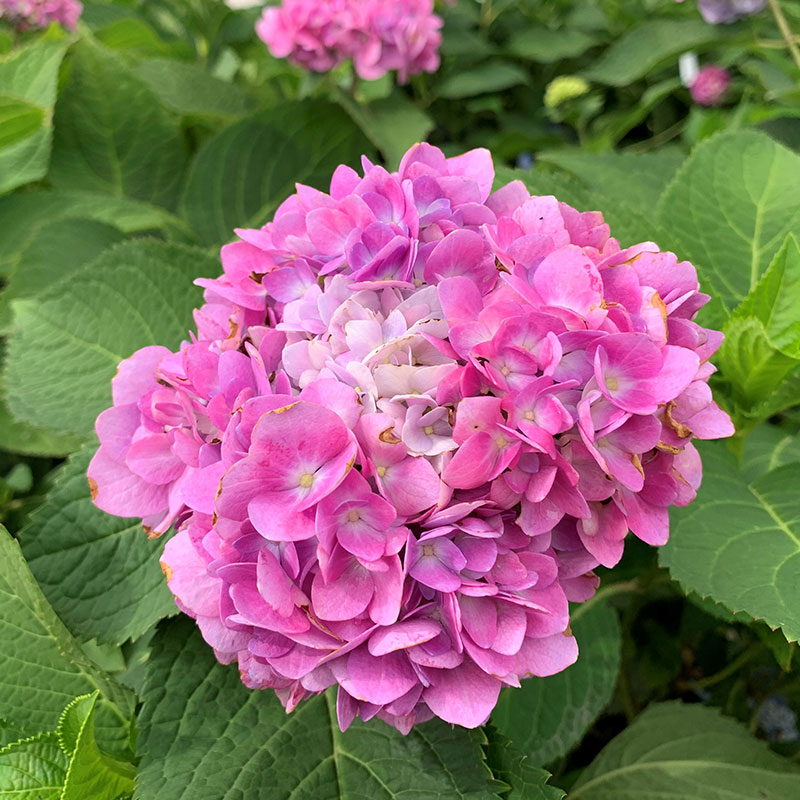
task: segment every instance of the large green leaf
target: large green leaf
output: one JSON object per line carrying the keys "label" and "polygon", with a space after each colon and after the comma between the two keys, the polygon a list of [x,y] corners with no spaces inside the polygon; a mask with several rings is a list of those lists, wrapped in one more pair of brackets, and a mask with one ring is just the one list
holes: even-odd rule
{"label": "large green leaf", "polygon": [[200,303],[200,290],[192,285],[193,278],[218,274],[218,261],[199,250],[155,241],[139,240],[123,243],[105,253],[65,281],[33,299],[19,300],[14,303],[14,331],[9,341],[4,382],[9,409],[16,418],[35,425],[88,436],[96,415],[110,404],[110,383],[120,362],[142,346],[158,344],[176,348],[192,324],[191,310]]}
{"label": "large green leaf", "polygon": [[95,717],[99,693],[96,691],[90,694],[75,698],[64,710],[59,721],[57,734],[60,747],[70,760],[60,800],[118,800],[131,794],[136,770],[131,764],[108,756],[99,749],[95,737]]}
{"label": "large green leaf", "polygon": [[177,200],[187,161],[187,153],[176,119],[165,110],[147,84],[115,55],[101,46],[84,39],[75,46],[69,82],[60,94],[55,113],[55,136],[50,177],[57,189],[100,191],[135,198],[172,208]]}
{"label": "large green leaf", "polygon": [[201,148],[192,166],[183,201],[185,216],[201,241],[210,245],[227,241],[233,237],[233,228],[265,224],[267,218],[292,191],[297,181],[327,190],[334,169],[342,162],[356,166],[360,155],[371,150],[370,144],[342,108],[321,102],[285,103],[278,108],[251,116],[225,129]]}
{"label": "large green leaf", "polygon": [[0,750],[0,795],[6,800],[60,800],[61,793],[69,758],[62,752],[55,733],[50,732],[13,743]]}
{"label": "large green leaf", "polygon": [[800,635],[800,463],[782,466],[750,482],[744,478],[735,459],[724,442],[707,442],[699,447],[703,459],[704,481],[696,499],[689,507],[671,509],[671,533],[669,542],[660,549],[660,561],[685,588],[724,604],[733,612],[744,611],[774,628],[781,627],[789,640],[798,641]]}
{"label": "large green leaf", "polygon": [[64,34],[54,29],[29,44],[0,57],[0,88],[2,92],[0,103],[0,121],[3,130],[0,136],[0,193],[6,192],[24,184],[43,178],[47,173],[52,137],[52,112],[55,101],[58,73],[67,45]]}
{"label": "large green leaf", "polygon": [[219,666],[191,620],[183,618],[163,625],[154,640],[139,727],[138,749],[141,756],[136,795],[141,800],[288,800],[328,800],[457,798],[461,800],[492,800],[495,785],[482,757],[483,734],[434,722],[417,727],[406,737],[376,719],[366,724],[356,721],[345,734],[337,730],[335,700],[331,693],[305,701],[288,716],[272,692],[245,689],[234,666]]}
{"label": "large green leaf", "polygon": [[615,687],[620,658],[620,632],[616,612],[605,604],[601,593],[578,608],[572,613],[571,626],[580,648],[580,657],[576,663],[562,672],[547,678],[534,678],[524,681],[521,689],[505,689],[492,716],[492,723],[524,753],[534,765],[547,764],[570,751],[581,739],[596,718],[610,702]]}
{"label": "large green leaf", "polygon": [[490,725],[488,729],[489,741],[487,755],[492,773],[510,787],[503,800],[562,800],[564,793],[561,789],[548,784],[550,773],[539,767],[510,740]]}
{"label": "large green leaf", "polygon": [[774,425],[764,424],[755,428],[748,436],[746,440],[742,462],[742,474],[744,479],[750,482],[779,467],[791,463],[800,462],[800,435],[790,433]]}
{"label": "large green leaf", "polygon": [[0,332],[7,333],[12,317],[10,302],[14,299],[34,297],[65,278],[96,258],[106,249],[124,238],[124,234],[116,228],[102,222],[81,218],[57,220],[38,229],[37,233],[20,253],[6,286],[0,294]]}
{"label": "large green leaf", "polygon": [[553,63],[563,59],[576,57],[581,55],[587,50],[598,43],[597,38],[576,28],[565,27],[552,29],[537,25],[530,25],[516,32],[511,38],[508,44],[508,49],[513,55],[540,63]]}
{"label": "large green leaf", "polygon": [[691,260],[699,270],[703,288],[715,299],[716,311],[711,321],[720,325],[756,285],[788,233],[800,230],[800,157],[763,134],[751,131],[716,136],[702,142],[680,170],[663,197],[659,209],[659,223],[675,240],[680,255]]}
{"label": "large green leaf", "polygon": [[633,209],[651,209],[656,206],[664,189],[678,169],[684,158],[680,151],[668,149],[653,153],[636,154],[623,152],[589,153],[573,149],[547,151],[537,155],[537,162],[554,165],[566,171],[595,190],[610,198],[617,198]]}
{"label": "large green leaf", "polygon": [[590,80],[615,86],[625,86],[643,77],[656,68],[672,60],[677,61],[679,55],[688,50],[697,50],[726,38],[726,34],[716,26],[711,26],[699,20],[682,20],[654,19],[629,30],[615,41],[582,75]]}
{"label": "large green leaf", "polygon": [[74,634],[86,640],[117,644],[139,637],[158,620],[177,611],[159,566],[163,542],[148,540],[143,532],[140,520],[122,519],[106,514],[93,505],[85,477],[93,446],[73,456],[61,470],[43,505],[38,508],[20,534],[22,548],[34,577],[59,616]]}
{"label": "large green leaf", "polygon": [[88,661],[78,644],[47,602],[33,578],[14,539],[0,527],[0,699],[4,718],[28,735],[55,728],[63,708],[76,696],[99,689],[102,694],[98,709],[98,738],[105,747],[116,751],[124,749],[129,736],[128,728],[133,710],[133,697],[129,690],[117,684]]}
{"label": "large green leaf", "polygon": [[85,218],[111,225],[126,234],[158,230],[171,233],[179,233],[186,227],[184,222],[161,208],[125,198],[116,198],[102,193],[38,191],[19,193],[0,198],[0,274],[12,273],[22,251],[33,240],[40,229],[58,220],[65,219]]}
{"label": "large green leaf", "polygon": [[527,72],[518,66],[501,61],[489,61],[481,66],[454,74],[445,80],[439,88],[438,92],[443,98],[456,99],[470,97],[490,92],[499,92],[514,86],[526,83],[528,79]]}
{"label": "large green leaf", "polygon": [[770,752],[765,743],[754,739],[739,723],[724,717],[716,710],[697,705],[666,703],[649,707],[637,720],[610,743],[581,775],[569,795],[569,800],[764,800],[792,800],[800,795],[800,770],[790,762]]}
{"label": "large green leaf", "polygon": [[137,65],[136,72],[148,85],[166,107],[181,114],[232,116],[240,116],[252,110],[255,104],[253,98],[239,86],[216,78],[196,63],[184,62],[174,59],[159,58],[144,60]]}

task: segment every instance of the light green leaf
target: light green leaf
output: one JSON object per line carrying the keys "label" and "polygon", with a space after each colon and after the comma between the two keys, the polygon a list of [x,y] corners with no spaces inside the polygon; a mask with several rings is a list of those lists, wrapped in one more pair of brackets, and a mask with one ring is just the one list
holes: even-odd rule
{"label": "light green leaf", "polygon": [[688,507],[671,509],[671,533],[669,541],[659,552],[661,563],[684,588],[724,604],[733,612],[744,611],[774,628],[781,627],[789,641],[800,639],[800,492],[800,464],[788,464],[750,482],[744,478],[735,459],[724,442],[705,442],[699,447],[703,461],[704,480],[696,500]]}
{"label": "light green leaf", "polygon": [[737,317],[733,316],[725,327],[725,339],[719,352],[718,359],[723,376],[731,385],[734,399],[746,409],[756,407],[778,387],[798,366],[798,360],[785,355],[773,346],[762,322],[754,317]]}
{"label": "light green leaf", "polygon": [[0,795],[6,800],[59,800],[69,760],[59,746],[55,733],[42,733],[28,739],[16,742],[0,749]]}
{"label": "light green leaf", "polygon": [[29,102],[0,93],[0,150],[27,138],[39,130],[44,123],[45,113],[43,109]]}
{"label": "light green leaf", "polygon": [[659,223],[674,238],[679,255],[692,261],[698,269],[703,289],[714,297],[717,308],[714,318],[705,320],[720,325],[756,285],[788,233],[800,229],[800,157],[763,134],[750,131],[715,136],[702,142],[680,170],[662,198],[658,211]]}
{"label": "light green leaf", "polygon": [[761,322],[772,345],[785,354],[793,358],[800,358],[800,315],[797,310],[800,305],[800,249],[794,236],[789,234],[767,270],[757,285],[733,314],[729,324],[731,328],[742,318],[754,317]]}
{"label": "light green leaf", "polygon": [[631,725],[613,740],[584,771],[569,794],[569,800],[709,800],[756,800],[760,798],[787,800],[800,796],[800,773],[792,763],[770,752],[765,743],[755,739],[737,722],[723,716],[715,709],[679,703],[666,703],[651,706]]}
{"label": "light green leaf", "polygon": [[528,74],[521,67],[501,61],[490,61],[476,68],[456,73],[442,82],[437,93],[442,97],[449,99],[460,99],[490,92],[499,92],[514,86],[528,82]]}
{"label": "light green leaf", "polygon": [[57,420],[61,431],[87,436],[98,413],[110,404],[110,383],[120,362],[140,347],[157,344],[176,348],[192,324],[191,310],[200,303],[201,291],[191,283],[195,278],[219,273],[218,261],[199,250],[155,241],[136,240],[112,248],[64,282],[33,299],[17,300],[13,305],[15,330],[8,343],[4,382],[9,410],[18,419],[44,428]]}
{"label": "light green leaf", "polygon": [[278,108],[251,116],[227,128],[206,143],[198,153],[192,166],[183,200],[184,214],[201,241],[206,244],[218,244],[232,239],[234,227],[263,226],[268,217],[293,190],[296,182],[327,189],[334,169],[341,163],[357,165],[359,156],[371,150],[368,142],[343,110],[335,105],[319,102],[285,103]]}
{"label": "light green leaf", "polygon": [[144,60],[137,65],[136,70],[139,77],[143,79],[166,107],[180,114],[231,116],[239,116],[247,113],[253,109],[254,99],[239,86],[214,77],[202,68],[199,64],[159,58]]}
{"label": "light green leaf", "polygon": [[175,40],[168,42],[158,36],[155,30],[143,20],[132,16],[127,16],[109,22],[95,32],[96,38],[109,48],[113,50],[122,51],[142,57],[149,56],[171,56],[185,58],[195,58],[195,53],[187,41]]}
{"label": "light green leaf", "polygon": [[115,759],[101,752],[95,739],[95,714],[99,693],[95,692],[75,698],[64,710],[60,719],[57,733],[59,746],[71,758],[59,800],[115,800],[132,792],[135,774],[135,768],[129,763]]}
{"label": "light green leaf", "polygon": [[490,725],[488,729],[489,737],[489,744],[487,748],[487,756],[493,775],[510,787],[504,795],[504,800],[561,800],[565,795],[563,791],[554,786],[548,785],[550,774],[545,770],[540,768],[510,740]]}
{"label": "light green leaf", "polygon": [[522,689],[504,689],[491,719],[493,724],[523,752],[535,766],[546,764],[567,753],[578,743],[597,717],[609,703],[613,695],[620,661],[620,632],[616,612],[602,601],[602,593],[593,600],[578,607],[572,614],[571,627],[579,645],[580,657],[576,663],[559,674],[544,678],[533,678],[522,682]]}
{"label": "light green leaf", "polygon": [[110,225],[127,234],[151,231],[162,231],[184,241],[185,236],[174,236],[183,230],[189,232],[184,222],[161,208],[125,198],[116,198],[102,193],[37,191],[16,194],[0,198],[0,275],[12,272],[22,250],[33,240],[39,229],[61,219],[86,218]]}
{"label": "light green leaf", "polygon": [[102,694],[98,710],[98,736],[104,747],[114,751],[122,751],[127,745],[130,721],[133,711],[133,694],[112,680],[89,662],[70,633],[53,611],[31,575],[17,543],[4,529],[0,527],[0,692],[4,718],[27,734],[55,728],[62,710],[75,696],[99,689]]}
{"label": "light green leaf", "polygon": [[688,50],[700,50],[730,38],[717,26],[711,26],[700,20],[684,20],[654,19],[629,30],[620,37],[582,74],[589,80],[614,86],[625,86],[647,75],[656,68],[678,58],[680,54]]}
{"label": "light green leaf", "polygon": [[390,97],[378,99],[366,104],[360,104],[342,92],[339,98],[340,102],[374,145],[380,150],[388,164],[395,167],[409,148],[417,142],[425,141],[434,126],[434,121],[411,101],[404,93],[397,91]]}
{"label": "light green leaf", "polygon": [[553,63],[568,58],[573,58],[581,55],[588,49],[597,44],[598,38],[575,28],[560,28],[552,29],[536,25],[530,25],[515,33],[511,38],[508,44],[508,49],[513,55],[540,63]]}
{"label": "light green leaf", "polygon": [[147,84],[110,51],[85,39],[75,45],[70,80],[61,93],[55,111],[55,137],[50,177],[56,188],[107,192],[117,196],[127,196],[171,208],[176,204],[187,161],[187,153],[176,119],[163,108]]}
{"label": "light green leaf", "polygon": [[163,625],[154,641],[144,693],[144,706],[139,719],[138,751],[141,756],[135,796],[141,800],[282,800],[290,797],[294,800],[422,800],[426,798],[457,798],[461,800],[496,800],[495,785],[483,759],[484,734],[433,722],[416,727],[406,738],[378,719],[366,724],[356,721],[345,734],[337,728],[335,695],[328,694],[305,701],[288,716],[272,691],[252,691],[242,686],[236,667],[218,664],[191,620],[183,618]]}
{"label": "light green leaf", "polygon": [[101,511],[92,504],[86,477],[86,470],[94,449],[93,445],[74,455],[60,471],[43,505],[36,510],[20,534],[20,541],[30,569],[52,606],[71,631],[83,639],[96,639],[101,643],[121,644],[129,639],[136,639],[158,620],[178,611],[158,565],[164,542],[147,540],[139,520],[116,518]]}
{"label": "light green leaf", "polygon": [[69,276],[94,259],[110,246],[119,242],[124,238],[124,234],[115,227],[90,219],[69,219],[55,221],[48,225],[43,225],[20,254],[6,286],[0,295],[0,332],[7,333],[12,319],[11,301],[20,298],[32,298]]}
{"label": "light green leaf", "polygon": [[3,102],[0,106],[0,117],[11,112],[11,103],[16,103],[16,113],[13,119],[5,119],[2,124],[3,133],[0,137],[5,143],[0,150],[0,194],[25,184],[43,178],[47,172],[52,136],[52,111],[55,100],[59,67],[67,46],[63,33],[52,29],[35,41],[0,57],[0,84],[3,94]]}

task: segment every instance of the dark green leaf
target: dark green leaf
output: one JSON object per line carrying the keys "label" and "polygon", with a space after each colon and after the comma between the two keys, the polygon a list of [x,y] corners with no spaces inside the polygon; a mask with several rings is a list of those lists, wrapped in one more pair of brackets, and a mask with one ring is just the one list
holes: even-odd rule
{"label": "dark green leaf", "polygon": [[31,738],[16,742],[0,749],[0,795],[6,800],[60,800],[62,788],[68,764],[68,759],[59,746],[55,733],[43,733]]}
{"label": "dark green leaf", "polygon": [[524,70],[515,65],[499,61],[491,61],[473,69],[459,72],[446,79],[441,85],[438,92],[441,97],[449,99],[456,99],[470,97],[489,92],[497,92],[528,82],[528,75]]}
{"label": "dark green leaf", "polygon": [[236,667],[217,664],[192,621],[184,618],[162,626],[154,641],[140,720],[139,751],[141,755],[136,796],[142,800],[288,800],[401,800],[440,798],[467,800],[496,800],[495,785],[483,759],[484,735],[479,731],[469,731],[432,721],[416,728],[406,737],[376,719],[364,725],[357,720],[345,734],[338,731],[334,696],[328,694],[305,701],[288,716],[272,692],[247,690],[241,683]]}
{"label": "dark green leaf", "polygon": [[147,540],[139,520],[122,519],[106,514],[95,507],[91,501],[86,476],[86,471],[94,446],[74,455],[61,470],[43,505],[36,510],[20,535],[23,550],[31,570],[49,601],[70,630],[82,638],[117,644],[139,637],[158,620],[177,611],[158,564],[164,542]]}

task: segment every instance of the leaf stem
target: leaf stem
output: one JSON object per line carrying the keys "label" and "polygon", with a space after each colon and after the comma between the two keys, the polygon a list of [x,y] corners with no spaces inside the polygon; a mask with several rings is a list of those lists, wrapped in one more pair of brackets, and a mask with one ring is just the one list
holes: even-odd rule
{"label": "leaf stem", "polygon": [[797,67],[800,68],[800,49],[791,30],[778,0],[768,0],[768,4],[777,24],[779,29]]}
{"label": "leaf stem", "polygon": [[739,668],[760,653],[763,649],[761,642],[753,644],[725,667],[721,670],[714,674],[698,680],[689,682],[686,687],[693,690],[703,689],[718,684],[737,672]]}

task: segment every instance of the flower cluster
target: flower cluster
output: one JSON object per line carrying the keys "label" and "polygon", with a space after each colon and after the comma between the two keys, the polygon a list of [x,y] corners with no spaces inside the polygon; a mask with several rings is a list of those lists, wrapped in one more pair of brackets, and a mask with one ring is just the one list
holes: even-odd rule
{"label": "flower cluster", "polygon": [[317,72],[329,71],[348,59],[352,59],[357,75],[366,80],[378,79],[388,71],[396,70],[402,83],[408,76],[425,71],[433,73],[439,66],[438,48],[441,41],[441,19],[433,13],[433,0],[284,0],[280,7],[266,8],[255,30],[276,58],[287,57],[294,63]]}
{"label": "flower cluster", "polygon": [[690,92],[693,100],[700,105],[708,107],[718,105],[721,101],[730,84],[731,79],[728,71],[718,65],[710,64],[700,68],[690,87]]}
{"label": "flower cluster", "polygon": [[[753,15],[763,10],[766,5],[766,0],[697,0],[698,8],[702,17],[708,24],[729,24],[745,17]],[[676,2],[683,2],[683,0],[676,0]]]}
{"label": "flower cluster", "polygon": [[52,23],[56,22],[71,30],[75,29],[83,8],[82,4],[76,0],[0,0],[0,19],[7,19],[12,26],[22,30],[45,28]]}
{"label": "flower cluster", "polygon": [[485,149],[450,158],[424,143],[411,148],[394,174],[364,159],[364,177],[344,165],[335,170],[328,194],[300,184],[263,229],[236,231],[241,239],[222,248],[223,276],[196,282],[205,288],[205,305],[196,312],[197,333],[176,352],[147,346],[122,363],[113,384],[113,405],[96,420],[101,445],[88,470],[96,504],[115,515],[140,516],[155,535],[177,526],[161,562],[180,608],[193,617],[221,662],[237,661],[246,686],[275,689],[288,711],[306,697],[337,684],[339,725],[376,716],[404,731],[433,716],[470,728],[486,722],[502,686],[564,670],[578,655],[570,630],[568,602],[585,602],[596,590],[595,566],[617,564],[628,529],[649,544],[664,544],[668,535],[668,506],[689,504],[700,482],[701,464],[692,439],[730,436],[731,420],[713,403],[707,383],[722,336],[691,321],[708,297],[700,292],[694,267],[646,242],[623,250],[597,212],[581,213],[551,196],[532,197],[520,181],[491,192],[495,170]]}

